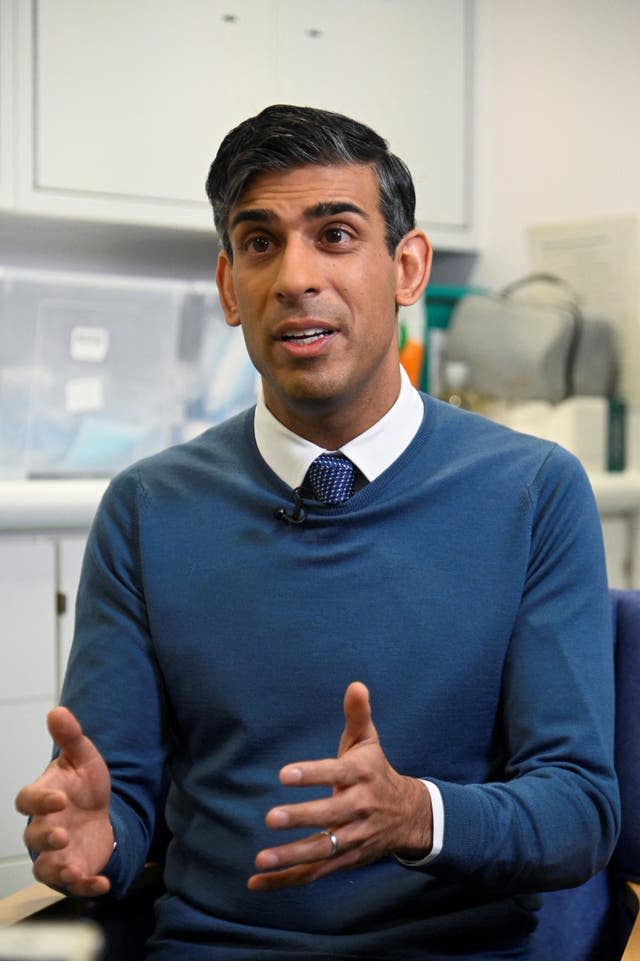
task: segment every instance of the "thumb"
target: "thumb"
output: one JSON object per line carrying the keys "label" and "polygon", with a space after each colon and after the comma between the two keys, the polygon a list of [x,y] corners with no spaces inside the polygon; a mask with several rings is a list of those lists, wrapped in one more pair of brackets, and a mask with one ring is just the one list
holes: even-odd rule
{"label": "thumb", "polygon": [[57,707],[50,711],[47,717],[47,725],[51,736],[60,750],[62,758],[74,768],[90,763],[98,753],[92,742],[84,735],[80,724],[71,711],[63,707]]}
{"label": "thumb", "polygon": [[338,757],[358,743],[372,739],[378,741],[377,732],[372,720],[369,692],[366,686],[360,682],[352,682],[346,690],[344,700],[345,727],[341,737],[338,752]]}

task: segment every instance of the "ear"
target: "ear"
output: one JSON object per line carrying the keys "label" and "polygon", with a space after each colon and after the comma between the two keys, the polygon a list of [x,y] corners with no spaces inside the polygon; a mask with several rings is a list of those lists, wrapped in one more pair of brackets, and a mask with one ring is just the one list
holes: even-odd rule
{"label": "ear", "polygon": [[396,249],[395,260],[397,273],[396,278],[396,303],[400,306],[409,306],[418,300],[426,287],[430,274],[432,259],[432,248],[426,235],[422,231],[415,229],[406,234],[400,241]]}
{"label": "ear", "polygon": [[219,295],[220,302],[224,313],[226,323],[231,327],[240,326],[241,322],[237,300],[234,287],[232,265],[226,253],[222,251],[219,253],[215,277]]}

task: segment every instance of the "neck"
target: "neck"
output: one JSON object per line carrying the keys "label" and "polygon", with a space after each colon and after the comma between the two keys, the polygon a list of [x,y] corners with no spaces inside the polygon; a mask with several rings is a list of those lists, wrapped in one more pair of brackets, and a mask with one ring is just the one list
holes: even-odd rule
{"label": "neck", "polygon": [[337,450],[376,424],[391,408],[396,401],[400,391],[400,375],[398,371],[397,387],[386,396],[372,397],[367,401],[356,404],[345,403],[344,399],[335,403],[300,402],[294,405],[289,402],[285,407],[264,385],[264,397],[267,408],[284,426],[299,436],[326,450]]}

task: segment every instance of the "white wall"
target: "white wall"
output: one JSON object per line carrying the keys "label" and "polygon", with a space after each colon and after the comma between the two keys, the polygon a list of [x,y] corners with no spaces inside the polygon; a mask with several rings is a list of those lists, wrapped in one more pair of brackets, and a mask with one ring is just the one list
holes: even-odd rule
{"label": "white wall", "polygon": [[476,0],[478,134],[480,155],[479,202],[484,223],[484,249],[475,266],[473,280],[498,287],[530,269],[525,229],[527,225],[623,215],[640,215],[640,0]]}
{"label": "white wall", "polygon": [[[497,289],[531,270],[526,230],[527,226],[631,215],[640,221],[640,0],[476,0],[476,136],[479,153],[477,199],[483,231],[481,250],[464,282]],[[636,410],[629,418],[627,463],[640,469],[640,239],[636,245],[636,311],[626,338],[625,364],[633,364],[635,391],[631,398]],[[640,556],[636,547],[636,580],[640,569]],[[615,536],[607,546],[608,554],[616,545]]]}
{"label": "white wall", "polygon": [[[464,281],[497,289],[531,270],[527,233],[528,226],[604,218],[640,216],[640,0],[476,0],[476,138],[478,150],[477,202],[483,231],[481,252]],[[624,318],[612,316],[618,330],[622,391],[636,412],[628,422],[628,462],[640,466],[640,237],[635,240],[635,290]]]}

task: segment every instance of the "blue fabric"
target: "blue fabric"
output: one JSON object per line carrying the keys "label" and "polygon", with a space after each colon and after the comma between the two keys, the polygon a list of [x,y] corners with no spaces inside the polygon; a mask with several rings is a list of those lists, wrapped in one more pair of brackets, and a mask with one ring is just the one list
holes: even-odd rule
{"label": "blue fabric", "polygon": [[549,961],[619,961],[635,916],[619,884],[608,870],[604,869],[587,882],[576,888],[545,893],[538,928],[535,933],[535,941],[539,948],[540,957],[549,958]]}
{"label": "blue fabric", "polygon": [[565,961],[619,961],[635,916],[619,878],[640,880],[640,710],[640,591],[611,590],[610,594],[614,632],[616,690],[615,761],[620,787],[622,818],[620,837],[608,869],[604,869],[586,883],[576,888],[545,894],[536,937],[539,944]]}
{"label": "blue fabric", "polygon": [[622,877],[640,882],[640,591],[612,591],[616,637],[615,671],[616,681],[616,710],[615,763],[620,785],[622,820],[621,834],[612,861],[612,868]]}
{"label": "blue fabric", "polygon": [[[141,462],[114,479],[104,498],[90,535],[78,599],[75,639],[63,696],[107,759],[113,778],[112,816],[119,843],[109,868],[115,891],[123,892],[143,864],[156,824],[166,762],[171,777],[165,815],[172,837],[166,858],[167,897],[160,903],[152,956],[156,961],[331,957],[414,960],[539,958],[529,944],[540,890],[581,883],[609,858],[618,829],[618,799],[613,767],[613,675],[610,618],[599,516],[583,469],[567,451],[425,397],[425,420],[411,445],[385,473],[336,508],[309,501],[304,524],[285,525],[273,515],[292,495],[258,455],[250,411],[186,444]],[[276,773],[287,761],[334,756],[342,727],[341,703],[345,687],[358,678],[371,690],[374,717],[387,757],[400,772],[436,781],[445,799],[445,832],[442,853],[422,870],[407,870],[391,858],[299,888],[265,895],[247,891],[255,853],[278,839],[263,823],[267,809],[314,793],[282,788]]]}

